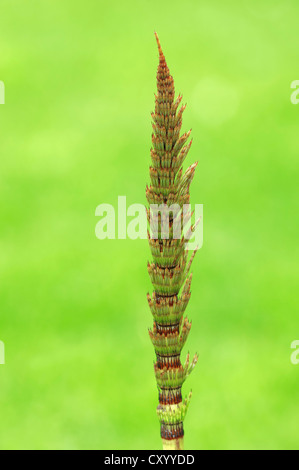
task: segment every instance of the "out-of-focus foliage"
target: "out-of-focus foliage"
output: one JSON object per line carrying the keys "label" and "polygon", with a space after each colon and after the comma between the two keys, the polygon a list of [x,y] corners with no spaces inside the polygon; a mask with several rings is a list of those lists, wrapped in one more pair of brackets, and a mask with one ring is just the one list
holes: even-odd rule
{"label": "out-of-focus foliage", "polygon": [[145,294],[151,287],[145,263],[150,257],[147,240],[98,240],[95,235],[95,207],[104,202],[116,205],[118,195],[127,195],[127,204],[146,203],[144,192],[148,177],[151,125],[158,55],[153,32],[158,31],[176,87],[187,104],[182,130],[191,129],[194,140],[186,165],[198,159],[197,173],[191,189],[191,202],[204,204],[204,244],[193,262],[194,278],[187,316],[194,322],[187,349],[199,352],[199,364],[191,376],[185,393],[193,389],[192,402],[186,418],[185,449],[298,448],[298,390],[299,366],[290,364],[291,342],[299,337],[297,271],[298,132],[299,106],[290,103],[290,83],[299,78],[298,2],[261,0],[250,2],[210,0],[198,1],[66,1],[2,0],[0,7],[0,79],[5,83],[6,104],[0,106],[0,230],[0,339],[5,343],[6,365],[0,365],[0,447],[4,449],[153,449],[161,447],[156,412],[157,395],[153,370],[154,353],[146,330],[153,323]]}

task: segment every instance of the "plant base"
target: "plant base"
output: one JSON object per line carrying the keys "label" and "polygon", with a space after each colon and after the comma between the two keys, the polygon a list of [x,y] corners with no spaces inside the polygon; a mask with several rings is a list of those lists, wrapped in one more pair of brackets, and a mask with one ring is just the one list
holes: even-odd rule
{"label": "plant base", "polygon": [[184,439],[185,438],[181,437],[180,438],[168,440],[162,438],[163,450],[184,450]]}

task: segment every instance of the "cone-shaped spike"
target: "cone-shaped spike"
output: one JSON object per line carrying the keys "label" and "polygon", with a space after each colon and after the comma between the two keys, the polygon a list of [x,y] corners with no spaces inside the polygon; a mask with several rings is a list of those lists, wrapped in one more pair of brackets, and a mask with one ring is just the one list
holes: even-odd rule
{"label": "cone-shaped spike", "polygon": [[[158,415],[161,423],[161,434],[164,444],[172,440],[176,445],[183,440],[183,421],[189,404],[188,400],[182,401],[181,387],[197,362],[197,356],[189,364],[190,358],[188,353],[186,363],[182,365],[180,355],[191,328],[191,323],[183,316],[190,298],[190,287],[192,276],[189,272],[194,253],[188,263],[188,253],[184,248],[183,232],[180,238],[174,235],[174,224],[181,226],[181,212],[176,216],[167,214],[153,215],[153,223],[147,210],[149,223],[157,226],[155,238],[148,236],[153,262],[148,263],[148,270],[154,289],[153,295],[147,297],[154,321],[153,329],[148,332],[155,349],[156,359],[154,367],[159,393]],[[183,173],[182,166],[191,144],[187,142],[191,131],[180,135],[184,105],[179,108],[182,97],[175,98],[174,82],[166,62],[157,32],[155,32],[159,55],[159,62],[157,72],[157,93],[155,97],[155,110],[152,114],[153,126],[150,175],[151,183],[146,189],[146,196],[149,204],[165,205],[169,207],[173,204],[182,209],[184,204],[189,204],[189,189],[197,163],[192,165]]]}

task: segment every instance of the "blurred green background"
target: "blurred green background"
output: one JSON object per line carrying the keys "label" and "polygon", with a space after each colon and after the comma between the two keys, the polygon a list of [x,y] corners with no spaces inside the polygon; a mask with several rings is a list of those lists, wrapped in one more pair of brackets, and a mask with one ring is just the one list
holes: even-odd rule
{"label": "blurred green background", "polygon": [[271,0],[140,1],[58,0],[38,1],[0,0],[0,78],[6,85],[6,104],[0,107],[1,138],[0,143],[1,244],[0,273],[0,339],[5,343],[6,363],[0,367],[0,448],[9,449],[160,449],[159,424],[156,416],[157,394],[153,369],[154,352],[146,330],[153,324],[145,296],[151,287],[146,268],[149,252],[146,240],[98,240],[95,235],[95,208],[103,202],[116,205],[118,195],[127,195],[127,203],[145,203],[145,185],[149,180],[151,125],[158,55],[153,32],[157,29],[176,87],[187,103],[182,130],[192,129],[194,141],[186,163],[199,162],[191,190],[191,203],[204,203],[204,245],[194,260],[192,297],[187,311],[193,326],[183,354],[199,352],[199,363],[184,387],[185,395],[192,388],[193,396],[185,423],[185,449],[278,449],[298,448],[298,394],[299,366],[290,364],[291,342],[299,337],[297,268],[298,132],[299,107],[290,103],[290,83],[299,78],[298,61],[298,2]]}

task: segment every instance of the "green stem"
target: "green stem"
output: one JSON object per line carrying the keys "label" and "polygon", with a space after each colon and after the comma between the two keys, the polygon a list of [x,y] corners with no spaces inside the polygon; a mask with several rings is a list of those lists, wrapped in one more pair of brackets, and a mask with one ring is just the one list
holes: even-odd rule
{"label": "green stem", "polygon": [[[157,411],[161,426],[163,449],[183,450],[183,423],[191,395],[183,401],[181,393],[181,387],[197,362],[197,354],[189,364],[189,352],[183,366],[181,362],[181,352],[191,328],[191,323],[183,316],[190,297],[190,288],[192,276],[189,271],[195,251],[188,262],[188,252],[185,248],[183,233],[188,227],[183,214],[183,208],[189,204],[190,196],[189,189],[197,164],[192,164],[183,175],[182,165],[191,146],[191,142],[187,143],[191,131],[186,132],[180,136],[183,112],[186,105],[179,106],[183,96],[174,99],[175,92],[173,79],[169,71],[157,34],[155,32],[159,54],[159,63],[157,73],[157,93],[155,97],[155,110],[152,114],[153,124],[150,176],[150,184],[146,190],[146,196],[151,209],[160,205],[160,214],[156,213],[153,218],[156,225],[156,234],[148,233],[149,244],[153,259],[153,263],[148,263],[148,270],[154,289],[152,296],[148,295],[148,302],[153,315],[154,324],[149,333],[156,353],[155,374],[159,392],[159,404]],[[165,205],[168,211],[168,219],[164,225],[165,213],[161,213]],[[178,226],[182,228],[179,239],[174,229]],[[151,211],[148,211],[148,218],[151,225],[152,219]],[[165,226],[168,231],[165,237]],[[174,205],[178,212],[174,213]],[[195,230],[193,224],[190,231]]]}

